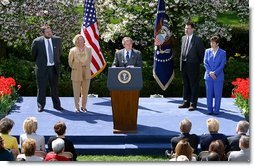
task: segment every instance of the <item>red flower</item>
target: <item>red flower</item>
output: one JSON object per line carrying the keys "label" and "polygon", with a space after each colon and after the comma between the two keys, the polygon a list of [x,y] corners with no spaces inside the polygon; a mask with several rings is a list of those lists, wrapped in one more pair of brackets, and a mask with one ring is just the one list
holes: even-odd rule
{"label": "red flower", "polygon": [[231,83],[234,85],[234,90],[233,88],[231,97],[235,98],[235,105],[240,108],[242,112],[244,115],[248,115],[249,113],[249,78],[243,79],[245,78],[236,78],[236,80]]}

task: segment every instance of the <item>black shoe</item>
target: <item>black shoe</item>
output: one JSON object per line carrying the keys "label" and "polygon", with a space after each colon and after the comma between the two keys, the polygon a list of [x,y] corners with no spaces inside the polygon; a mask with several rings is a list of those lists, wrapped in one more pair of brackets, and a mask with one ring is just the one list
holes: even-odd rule
{"label": "black shoe", "polygon": [[87,109],[86,108],[82,108],[81,106],[81,110],[84,112],[87,112]]}
{"label": "black shoe", "polygon": [[212,115],[214,113],[211,112],[209,113],[208,114],[208,115]]}
{"label": "black shoe", "polygon": [[196,104],[191,104],[189,108],[188,107],[188,111],[193,111],[197,109],[196,106]]}
{"label": "black shoe", "polygon": [[178,108],[189,108],[190,104],[188,102],[184,102],[184,103],[178,106]]}
{"label": "black shoe", "polygon": [[39,112],[43,112],[45,110],[42,108],[38,108],[37,112],[38,111]]}
{"label": "black shoe", "polygon": [[54,107],[54,109],[61,111],[65,110],[61,107]]}

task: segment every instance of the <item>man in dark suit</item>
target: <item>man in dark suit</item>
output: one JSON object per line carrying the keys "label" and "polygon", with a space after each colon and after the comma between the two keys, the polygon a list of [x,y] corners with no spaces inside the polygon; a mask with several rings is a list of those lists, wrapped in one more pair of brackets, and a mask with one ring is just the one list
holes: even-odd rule
{"label": "man in dark suit", "polygon": [[122,41],[122,44],[124,47],[125,48],[118,51],[116,51],[114,59],[112,66],[113,67],[127,67],[125,66],[134,67],[142,67],[142,59],[141,52],[137,50],[132,48],[133,42],[131,38],[129,37],[124,37]]}
{"label": "man in dark suit", "polygon": [[192,123],[187,119],[185,119],[180,122],[180,128],[181,134],[179,136],[175,137],[174,136],[171,140],[171,152],[175,153],[175,148],[177,144],[180,140],[185,139],[189,142],[191,146],[194,150],[194,153],[197,154],[198,154],[197,148],[198,148],[199,141],[199,137],[195,134],[190,134],[190,131],[192,127]]}
{"label": "man in dark suit", "polygon": [[242,135],[246,135],[247,131],[248,133],[249,127],[249,122],[248,122],[244,120],[240,121],[239,121],[236,127],[236,135],[231,137],[228,137],[229,144],[230,148],[230,151],[239,151],[241,150],[239,146],[239,141]]}
{"label": "man in dark suit", "polygon": [[183,85],[183,98],[184,102],[180,105],[179,104],[179,108],[188,108],[189,111],[193,111],[196,109],[197,105],[198,95],[198,91],[200,76],[200,65],[203,61],[204,53],[205,49],[203,43],[199,37],[193,34],[194,30],[194,25],[192,22],[188,22],[185,26],[185,33],[186,35],[182,37],[181,53],[180,62],[180,70],[182,71]]}
{"label": "man in dark suit", "polygon": [[52,31],[50,27],[46,25],[41,27],[42,36],[39,37],[35,39],[34,40],[32,44],[32,55],[35,61],[35,70],[37,85],[37,100],[38,112],[42,112],[46,103],[46,93],[47,85],[49,82],[51,96],[52,98],[54,108],[58,110],[64,110],[62,109],[58,94],[58,82],[59,74],[60,60],[60,56],[62,52],[61,40],[59,37],[53,36],[52,35]]}

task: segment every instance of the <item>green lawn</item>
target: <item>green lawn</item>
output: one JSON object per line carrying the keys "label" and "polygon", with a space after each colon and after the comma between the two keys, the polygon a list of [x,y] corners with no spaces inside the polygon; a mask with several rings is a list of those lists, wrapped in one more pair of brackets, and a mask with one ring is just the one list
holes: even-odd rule
{"label": "green lawn", "polygon": [[83,156],[78,156],[77,160],[80,161],[98,162],[107,162],[111,161],[116,162],[165,162],[169,160],[164,156],[156,156],[146,155],[148,156],[142,155],[138,155],[124,156],[106,155],[85,155]]}

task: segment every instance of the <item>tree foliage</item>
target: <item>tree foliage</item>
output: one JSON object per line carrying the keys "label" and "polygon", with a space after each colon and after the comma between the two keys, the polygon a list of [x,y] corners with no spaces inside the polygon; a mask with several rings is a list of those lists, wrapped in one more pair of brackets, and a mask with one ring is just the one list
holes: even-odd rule
{"label": "tree foliage", "polygon": [[[97,0],[97,13],[100,24],[100,30],[102,39],[107,42],[116,40],[120,37],[127,36],[131,36],[135,41],[135,43],[144,46],[153,44],[153,32],[155,16],[156,16],[157,0],[117,0]],[[184,34],[183,28],[186,21],[191,20],[196,22],[197,31],[198,35],[204,39],[208,39],[215,34],[230,40],[231,36],[230,32],[231,28],[226,25],[221,25],[217,23],[217,15],[226,11],[235,11],[241,19],[243,21],[248,20],[249,13],[248,6],[248,1],[230,0],[165,0],[166,6],[166,13],[170,16],[172,29],[175,37],[179,39]]]}
{"label": "tree foliage", "polygon": [[55,1],[51,0],[1,0],[0,7],[0,39],[4,40],[9,46],[19,47],[22,46],[27,48],[25,49],[29,51],[32,40],[40,35],[40,27],[45,24],[50,25],[55,35],[59,35],[63,40],[63,44],[64,48],[69,48],[72,44],[71,40],[75,34],[80,32],[80,25],[81,19],[77,12],[76,3],[72,0],[59,0]]}

